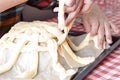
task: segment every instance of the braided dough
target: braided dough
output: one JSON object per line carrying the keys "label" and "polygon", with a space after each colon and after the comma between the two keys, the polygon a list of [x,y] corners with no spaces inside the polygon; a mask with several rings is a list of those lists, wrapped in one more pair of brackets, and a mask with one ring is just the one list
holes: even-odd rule
{"label": "braided dough", "polygon": [[[60,10],[62,10],[59,14],[58,16],[59,20],[58,24],[53,22],[38,21],[28,22],[20,22],[13,26],[10,31],[3,36],[0,40],[0,76],[4,77],[9,76],[19,78],[33,78],[41,80],[70,80],[71,76],[77,72],[78,67],[83,67],[91,63],[95,60],[95,57],[94,56],[90,57],[81,57],[77,55],[76,55],[74,51],[78,51],[83,49],[84,48],[88,45],[90,40],[93,40],[95,43],[94,38],[90,38],[89,33],[83,42],[80,43],[78,47],[74,45],[67,35],[68,35],[69,30],[71,29],[72,23],[67,27],[65,26],[64,15],[64,0],[60,0]],[[60,30],[64,30],[65,33],[64,33]],[[74,23],[74,18],[73,21]],[[1,74],[4,73],[3,75]]]}

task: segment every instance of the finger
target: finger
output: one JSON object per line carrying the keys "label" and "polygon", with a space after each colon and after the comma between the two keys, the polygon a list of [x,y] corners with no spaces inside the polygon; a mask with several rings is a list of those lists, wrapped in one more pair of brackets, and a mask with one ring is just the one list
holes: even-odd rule
{"label": "finger", "polygon": [[90,19],[91,23],[90,21],[91,25],[91,31],[90,32],[91,36],[95,36],[98,32],[98,25],[99,27],[98,19],[97,19],[93,17],[91,21]]}
{"label": "finger", "polygon": [[74,13],[69,13],[66,19],[66,26],[68,26],[75,17],[76,17]]}
{"label": "finger", "polygon": [[82,11],[83,12],[87,12],[91,6],[93,2],[92,0],[84,0],[84,5]]}
{"label": "finger", "polygon": [[104,40],[105,31],[103,25],[100,25],[98,31],[98,44],[99,48],[103,48],[104,41],[105,39]]}
{"label": "finger", "polygon": [[78,9],[81,8],[77,6],[81,6],[81,4],[79,4],[83,1],[79,0],[74,0],[74,5],[69,6],[65,6],[65,12],[69,12],[67,13],[73,12],[77,10],[78,7]]}
{"label": "finger", "polygon": [[79,5],[75,11],[70,13],[69,14],[66,20],[66,25],[70,25],[69,24],[75,17],[77,17],[77,16],[79,13],[81,9],[82,5],[83,2],[81,0],[77,3],[79,3]]}
{"label": "finger", "polygon": [[60,7],[55,7],[53,10],[53,12],[58,12],[59,8]]}
{"label": "finger", "polygon": [[112,31],[112,36],[117,36],[115,37],[119,36],[120,38],[120,33],[118,34],[117,34],[113,32]]}
{"label": "finger", "polygon": [[[75,3],[74,5],[68,6],[65,5],[64,11],[67,13],[74,12],[78,6],[77,7]],[[55,7],[53,10],[54,12],[58,12],[59,7]]]}
{"label": "finger", "polygon": [[[72,7],[65,6],[64,11],[67,13],[74,12],[76,10],[77,6],[76,5],[70,6]],[[53,12],[58,12],[59,8],[60,7],[55,7],[53,10]]]}
{"label": "finger", "polygon": [[111,29],[109,24],[106,22],[104,22],[105,30],[105,34],[107,43],[111,44],[112,42],[112,37],[111,34],[112,36],[111,31],[110,29]]}
{"label": "finger", "polygon": [[83,24],[85,28],[86,32],[90,32],[91,28],[91,27],[88,21],[86,20],[88,19],[84,19]]}
{"label": "finger", "polygon": [[69,6],[73,6],[76,2],[76,0],[66,0],[65,3],[65,5],[71,7]]}
{"label": "finger", "polygon": [[109,22],[109,23],[111,27],[114,32],[114,33],[119,34],[120,33],[120,29],[114,24],[111,22]]}
{"label": "finger", "polygon": [[65,12],[70,13],[70,12],[74,12],[76,10],[77,6],[75,5],[71,6],[72,7],[65,6]]}

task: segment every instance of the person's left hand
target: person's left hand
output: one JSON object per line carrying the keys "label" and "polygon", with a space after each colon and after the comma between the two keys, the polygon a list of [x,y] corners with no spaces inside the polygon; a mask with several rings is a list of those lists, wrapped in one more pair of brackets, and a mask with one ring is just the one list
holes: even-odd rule
{"label": "person's left hand", "polygon": [[87,32],[91,34],[91,36],[98,35],[98,44],[101,49],[104,41],[104,40],[108,41],[106,42],[110,44],[112,43],[112,32],[110,31],[112,31],[117,34],[120,32],[120,31],[114,24],[109,21],[105,15],[99,8],[96,4],[93,4],[90,10],[91,11],[87,13],[83,13],[82,17],[84,28],[85,26],[86,32]]}

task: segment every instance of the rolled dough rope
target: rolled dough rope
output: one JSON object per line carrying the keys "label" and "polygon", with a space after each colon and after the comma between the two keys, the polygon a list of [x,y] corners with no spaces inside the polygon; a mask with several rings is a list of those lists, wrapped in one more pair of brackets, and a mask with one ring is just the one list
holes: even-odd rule
{"label": "rolled dough rope", "polygon": [[64,12],[64,8],[65,0],[61,0],[59,1],[59,5],[58,18],[58,27],[60,30],[64,30],[64,34],[59,36],[58,44],[60,44],[58,45],[62,44],[62,41],[63,43],[66,38],[70,29],[71,29],[73,23],[75,19],[74,18],[68,26],[65,25]]}
{"label": "rolled dough rope", "polygon": [[63,35],[63,34],[57,27],[53,27],[45,24],[44,26],[49,26],[44,28],[48,31],[48,32],[53,34],[54,36],[55,34],[55,38],[56,36],[58,40],[62,39],[59,37]]}
{"label": "rolled dough rope", "polygon": [[[84,48],[88,45],[90,41],[93,41],[94,43],[95,48],[100,50],[102,49],[98,47],[98,39],[97,41],[98,37],[97,35],[93,37],[90,36],[90,34],[87,34],[84,40],[77,46],[68,38],[67,37],[67,41],[72,49],[72,50],[77,51],[78,51]],[[105,49],[105,40],[102,48],[103,49]]]}
{"label": "rolled dough rope", "polygon": [[72,41],[71,41],[69,37],[67,37],[66,40],[68,43],[70,47],[73,51],[79,51],[78,45],[77,47]]}
{"label": "rolled dough rope", "polygon": [[[71,49],[66,41],[64,41],[62,45],[64,49],[64,51],[65,49],[67,53],[64,54],[67,54],[63,56],[67,59],[66,60],[71,67],[76,67],[76,66],[71,64],[73,63],[67,60],[69,55],[70,58],[71,57],[72,60],[76,62],[76,64],[79,64],[79,67],[82,67],[91,63],[95,60],[95,57],[88,57],[82,58],[80,57],[75,55],[75,54]],[[77,65],[77,67],[78,67],[78,66]]]}
{"label": "rolled dough rope", "polygon": [[[90,34],[87,34],[86,38],[80,43],[78,47],[79,49],[80,50],[87,46],[91,40],[92,41],[93,41],[96,48],[97,49],[102,49],[100,48],[99,48],[98,43],[97,45],[98,41],[97,38],[98,40],[98,35],[97,35],[93,37],[90,36]],[[105,40],[102,48],[103,50],[105,47]]]}
{"label": "rolled dough rope", "polygon": [[[19,43],[11,45],[14,47],[10,47],[11,50],[10,51],[12,52],[8,54],[11,54],[12,56],[9,58],[9,60],[7,60],[7,62],[5,64],[2,64],[0,65],[0,74],[2,74],[2,73],[6,72],[11,69],[16,62],[20,54],[20,51],[22,48],[25,45],[26,42],[25,40],[19,40]],[[0,53],[0,54],[5,54],[5,53]],[[11,46],[8,44],[9,46]],[[14,45],[14,46],[13,46]]]}
{"label": "rolled dough rope", "polygon": [[48,50],[52,58],[53,65],[54,64],[58,62],[58,56],[57,49],[58,51],[58,46],[55,40],[53,39],[49,39],[47,42]]}
{"label": "rolled dough rope", "polygon": [[39,38],[39,42],[45,42],[50,39],[53,38],[55,38],[55,36],[47,31],[44,27],[42,30],[41,28],[41,33],[38,34],[40,34]]}
{"label": "rolled dough rope", "polygon": [[90,40],[91,40],[90,35],[88,33],[85,38],[79,45],[80,46],[76,46],[68,37],[67,40],[69,44],[72,49],[72,50],[77,51],[82,49],[88,45]]}
{"label": "rolled dough rope", "polygon": [[72,69],[65,70],[65,68],[59,63],[58,58],[58,54],[57,49],[58,51],[58,46],[56,45],[58,45],[56,41],[54,39],[50,39],[47,43],[48,45],[49,53],[51,54],[52,60],[52,65],[54,70],[58,72],[56,73],[59,73],[60,80],[70,80],[71,76],[74,74],[75,74],[76,71]]}
{"label": "rolled dough rope", "polygon": [[38,51],[48,51],[48,47],[40,46],[38,46]]}
{"label": "rolled dough rope", "polygon": [[74,60],[73,59],[69,54],[63,47],[64,46],[60,46],[58,50],[59,55],[63,57],[68,65],[69,65],[70,68],[74,68],[72,67],[76,68],[80,66],[80,64]]}
{"label": "rolled dough rope", "polygon": [[65,0],[60,0],[59,3],[58,18],[58,27],[61,31],[62,30],[66,27],[65,25],[64,12],[64,8]]}
{"label": "rolled dough rope", "polygon": [[28,57],[29,61],[28,59],[28,65],[30,66],[24,67],[22,67],[26,64],[24,64],[19,67],[24,69],[23,73],[20,74],[15,77],[22,78],[32,78],[36,76],[38,68],[38,49],[37,51],[38,43],[38,34],[36,33],[32,34],[31,37],[32,39],[29,41],[28,46],[27,44],[25,50],[24,47],[22,51],[21,49],[23,55],[24,54],[28,54],[30,55],[26,56],[26,60]]}

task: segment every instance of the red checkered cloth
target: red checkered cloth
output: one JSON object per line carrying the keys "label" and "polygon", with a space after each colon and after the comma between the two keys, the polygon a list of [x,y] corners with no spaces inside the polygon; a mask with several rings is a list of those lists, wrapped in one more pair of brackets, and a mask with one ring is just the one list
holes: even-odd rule
{"label": "red checkered cloth", "polygon": [[[109,55],[111,56],[106,57],[93,71],[88,74],[88,76],[83,80],[120,80],[120,45]],[[95,0],[97,1],[96,3],[100,6],[103,11],[110,10],[112,10],[110,14],[107,14],[108,17],[110,21],[114,23],[117,27],[119,27],[120,30],[120,0]],[[84,27],[78,23],[74,23],[76,24],[73,24],[72,30],[79,31],[85,31]],[[53,21],[57,22],[57,18],[53,18],[51,19],[47,20],[49,21]]]}
{"label": "red checkered cloth", "polygon": [[120,46],[112,52],[111,55],[106,58],[104,59],[106,60],[104,60],[90,73],[89,74],[84,80],[120,80]]}

